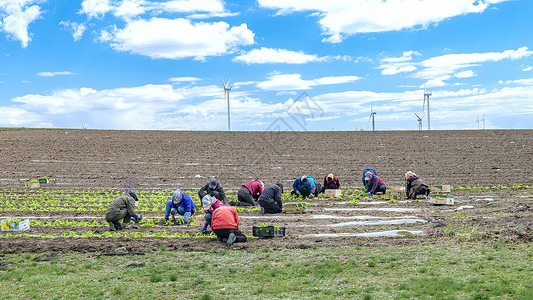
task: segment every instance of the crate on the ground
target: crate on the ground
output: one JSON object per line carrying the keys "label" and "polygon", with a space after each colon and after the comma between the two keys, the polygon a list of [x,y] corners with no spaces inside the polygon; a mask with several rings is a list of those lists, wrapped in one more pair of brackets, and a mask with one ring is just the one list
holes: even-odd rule
{"label": "crate on the ground", "polygon": [[18,222],[13,222],[9,220],[2,220],[0,224],[1,230],[2,231],[24,231],[29,229],[30,227],[30,223],[29,219],[26,220]]}
{"label": "crate on the ground", "polygon": [[286,213],[304,213],[306,210],[306,203],[292,203],[290,204],[285,204],[284,206],[284,210],[282,210]]}
{"label": "crate on the ground", "polygon": [[253,229],[253,236],[262,237],[272,237],[276,236],[281,237],[285,236],[285,227],[275,226],[267,226],[255,227],[255,226],[251,229]]}
{"label": "crate on the ground", "polygon": [[326,189],[325,192],[325,197],[328,198],[336,198],[342,195],[342,190],[338,189]]}
{"label": "crate on the ground", "polygon": [[427,197],[427,202],[437,205],[454,205],[454,196],[445,194],[432,194],[428,199]]}
{"label": "crate on the ground", "polygon": [[396,191],[405,191],[405,187],[403,186],[387,186],[387,190]]}
{"label": "crate on the ground", "polygon": [[404,200],[405,198],[405,193],[402,189],[402,191],[392,190],[386,190],[385,199],[390,200]]}
{"label": "crate on the ground", "polygon": [[202,214],[199,214],[201,215],[195,215],[194,217],[196,225],[197,226],[204,226],[205,224],[205,220],[204,216],[206,215]]}
{"label": "crate on the ground", "polygon": [[32,181],[34,180],[30,181],[29,181],[25,183],[25,186],[33,189],[36,188],[40,188],[40,183],[37,181]]}
{"label": "crate on the ground", "polygon": [[430,191],[433,193],[450,193],[451,191],[451,185],[433,185],[430,187]]}

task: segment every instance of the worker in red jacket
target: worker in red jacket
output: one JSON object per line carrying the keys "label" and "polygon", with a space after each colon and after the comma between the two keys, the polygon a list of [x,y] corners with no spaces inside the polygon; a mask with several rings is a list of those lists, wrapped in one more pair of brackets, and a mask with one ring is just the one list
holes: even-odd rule
{"label": "worker in red jacket", "polygon": [[227,238],[227,244],[231,245],[235,242],[245,242],[247,238],[239,229],[239,219],[238,214],[236,208],[232,206],[225,206],[220,207],[213,211],[212,218],[211,227],[213,231],[217,236],[217,242],[222,243],[224,238]]}
{"label": "worker in red jacket", "polygon": [[257,201],[259,197],[263,191],[264,185],[262,181],[258,180],[253,180],[247,182],[241,186],[237,193],[238,201],[231,201],[229,205],[236,206],[253,206],[257,205]]}
{"label": "worker in red jacket", "polygon": [[326,189],[338,189],[340,188],[340,184],[338,178],[332,174],[331,173],[327,175],[326,175],[324,179],[324,183],[320,191],[320,193],[324,193]]}

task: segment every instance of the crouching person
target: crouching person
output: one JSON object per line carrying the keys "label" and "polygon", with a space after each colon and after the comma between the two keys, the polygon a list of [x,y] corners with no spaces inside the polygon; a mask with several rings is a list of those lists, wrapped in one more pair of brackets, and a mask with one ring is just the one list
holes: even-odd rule
{"label": "crouching person", "polygon": [[374,195],[379,192],[384,193],[386,192],[386,186],[382,180],[376,175],[369,171],[369,172],[366,173],[364,178],[367,183],[366,187],[366,191],[368,194],[370,196]]}
{"label": "crouching person", "polygon": [[405,175],[405,191],[407,199],[416,199],[417,195],[421,195],[425,197],[429,196],[430,192],[429,184],[428,185],[414,173],[408,170]]}
{"label": "crouching person", "polygon": [[260,196],[258,200],[259,204],[261,207],[261,214],[276,214],[282,212],[282,201],[283,185],[280,181],[276,185],[272,185],[265,188],[263,192]]}
{"label": "crouching person", "polygon": [[205,220],[204,227],[200,230],[202,233],[206,233],[207,229],[207,225],[211,227],[212,221],[212,215],[214,211],[215,210],[221,207],[222,205],[221,201],[215,198],[208,195],[207,195],[202,199],[202,203],[204,210],[205,214],[204,218]]}
{"label": "crouching person", "polygon": [[169,216],[172,215],[173,222],[178,222],[175,217],[177,213],[182,216],[180,219],[183,223],[189,222],[191,218],[195,211],[195,206],[192,200],[188,195],[182,194],[180,189],[177,189],[173,192],[171,200],[167,201],[166,206],[165,217],[165,221],[169,221]]}
{"label": "crouching person", "polygon": [[217,236],[217,243],[223,243],[223,239],[227,239],[227,244],[231,245],[236,242],[245,242],[247,238],[239,229],[239,219],[237,211],[235,207],[231,206],[224,205],[214,210],[212,214],[212,218],[211,227],[213,231]]}
{"label": "crouching person", "polygon": [[318,195],[322,186],[316,182],[311,176],[307,175],[303,175],[295,180],[293,184],[293,189],[291,192],[292,195],[302,196],[304,198],[309,197],[311,198]]}
{"label": "crouching person", "polygon": [[[142,216],[138,215],[135,211],[138,205],[138,199],[137,194],[135,190],[129,190],[124,194],[114,199],[109,206],[104,217],[109,224],[109,231],[115,231],[124,229],[132,219],[136,224],[142,220]],[[119,222],[122,220],[122,224]]]}
{"label": "crouching person", "polygon": [[264,185],[262,181],[258,180],[253,180],[247,182],[241,186],[237,193],[238,201],[231,201],[229,205],[236,206],[255,206],[257,203],[259,197],[263,191]]}
{"label": "crouching person", "polygon": [[328,189],[338,189],[340,188],[340,184],[337,176],[334,176],[334,175],[330,173],[324,178],[324,184],[321,189],[320,192],[321,193],[325,193],[325,190]]}

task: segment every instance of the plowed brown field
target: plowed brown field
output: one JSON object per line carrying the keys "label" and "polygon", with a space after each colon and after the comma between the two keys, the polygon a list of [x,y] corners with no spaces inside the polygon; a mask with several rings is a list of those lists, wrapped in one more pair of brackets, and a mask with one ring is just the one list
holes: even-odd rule
{"label": "plowed brown field", "polygon": [[[412,170],[430,184],[448,184],[456,186],[533,185],[533,130],[341,132],[204,132],[70,130],[0,130],[0,193],[9,188],[23,189],[27,180],[47,175],[53,179],[44,189],[55,190],[119,189],[132,184],[139,190],[182,188],[197,200],[195,191],[215,175],[227,190],[234,190],[248,180],[259,178],[269,185],[281,180],[288,189],[296,177],[308,173],[320,182],[330,171],[338,176],[343,189],[361,187],[362,170],[366,167],[374,167],[387,185],[401,185],[405,171]],[[257,239],[233,246],[238,249],[254,246],[280,248],[306,248],[316,245],[331,247],[346,245],[427,244],[443,240],[496,239],[530,240],[533,235],[532,189],[493,189],[489,190],[455,190],[456,206],[435,206],[421,202],[387,203],[379,199],[363,200],[361,204],[350,204],[344,199],[312,199],[306,214],[292,215],[261,216],[258,211],[241,212],[241,230],[251,236],[251,228],[262,223],[285,226],[288,234],[283,238]],[[66,251],[105,252],[123,249],[140,251],[166,245],[168,250],[203,250],[218,246],[213,239],[199,238],[181,239],[153,238],[54,238],[20,237],[16,238],[0,238],[2,252],[28,251],[33,252],[61,252]],[[81,215],[75,212],[50,213],[36,212],[0,212],[0,217],[19,216],[49,217],[63,219],[100,217],[98,212]],[[421,231],[420,235],[368,238],[356,234],[393,230]],[[134,229],[141,232],[197,232],[199,227],[177,226]],[[54,227],[31,227],[30,234],[58,232]],[[162,217],[162,212],[144,214],[150,218]],[[68,228],[81,234],[89,228]],[[465,227],[476,229],[474,234],[465,234]],[[456,210],[461,206],[470,206],[474,208]],[[374,225],[373,220],[385,221]],[[386,210],[399,207],[400,211]],[[406,219],[416,221],[403,223]]]}

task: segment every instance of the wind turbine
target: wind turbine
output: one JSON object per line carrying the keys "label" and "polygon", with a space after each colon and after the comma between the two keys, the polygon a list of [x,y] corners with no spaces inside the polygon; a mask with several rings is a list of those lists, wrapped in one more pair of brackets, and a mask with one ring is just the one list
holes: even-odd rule
{"label": "wind turbine", "polygon": [[83,129],[87,129],[88,125],[89,124],[86,124],[82,121],[84,120],[81,120],[82,128]]}
{"label": "wind turbine", "polygon": [[422,110],[423,110],[426,104],[426,98],[427,100],[427,116],[428,126],[428,130],[430,130],[430,110],[429,97],[433,94],[430,92],[426,93],[425,86],[424,87],[424,99],[423,106]]}
{"label": "wind turbine", "polygon": [[477,124],[478,131],[480,129],[480,125],[479,127],[480,123],[479,116],[478,114],[475,122],[475,124]]}
{"label": "wind turbine", "polygon": [[375,130],[375,118],[376,112],[373,111],[373,100],[371,103],[371,110],[369,118],[369,122],[371,118],[372,120],[372,127],[374,132]]}
{"label": "wind turbine", "polygon": [[483,122],[483,130],[485,130],[485,115],[483,115],[481,120],[479,120]]}
{"label": "wind turbine", "polygon": [[229,83],[231,79],[231,76],[226,84],[224,82],[222,77],[222,81],[224,89],[225,97],[227,101],[228,115],[228,131],[231,131],[230,111],[230,105],[229,92],[231,91],[231,87],[229,87]]}
{"label": "wind turbine", "polygon": [[417,118],[418,124],[418,130],[422,130],[422,119],[418,114],[414,113]]}

